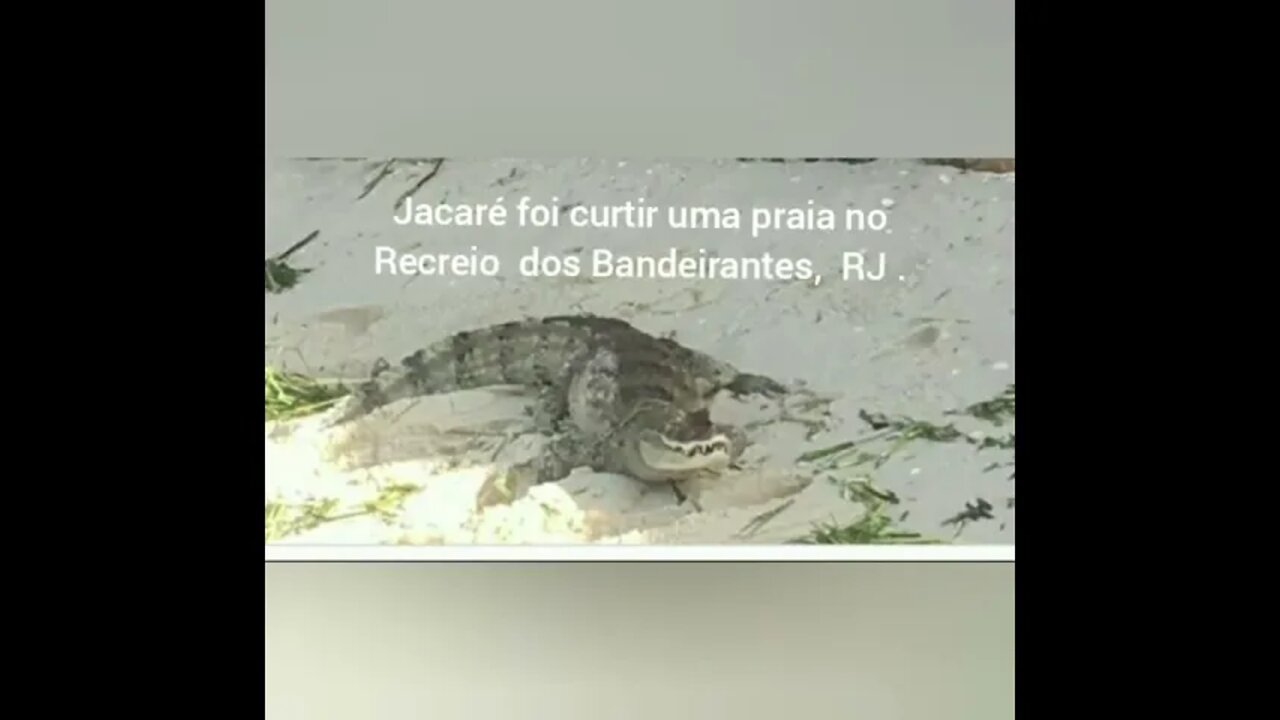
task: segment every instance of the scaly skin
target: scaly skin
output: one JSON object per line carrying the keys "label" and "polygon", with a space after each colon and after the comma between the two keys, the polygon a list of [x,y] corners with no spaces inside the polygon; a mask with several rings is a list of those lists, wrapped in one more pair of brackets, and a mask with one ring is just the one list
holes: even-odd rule
{"label": "scaly skin", "polygon": [[719,391],[776,396],[787,389],[769,378],[739,372],[736,368],[667,339],[653,337],[620,320],[593,316],[556,316],[533,320],[515,321],[457,334],[410,355],[395,369],[384,363],[334,416],[334,424],[350,421],[393,402],[419,396],[499,385],[518,385],[541,390],[535,415],[540,429],[555,436],[538,468],[538,482],[557,480],[577,466],[587,465],[598,471],[625,474],[647,482],[677,482],[730,467],[746,446],[745,436],[737,429],[710,422],[710,402]]}

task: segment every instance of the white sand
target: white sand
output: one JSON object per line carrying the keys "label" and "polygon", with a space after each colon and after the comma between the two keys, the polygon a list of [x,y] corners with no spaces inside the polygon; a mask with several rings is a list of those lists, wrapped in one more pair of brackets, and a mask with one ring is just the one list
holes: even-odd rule
{"label": "white sand", "polygon": [[[279,162],[267,168],[268,257],[319,229],[319,238],[289,258],[292,265],[314,269],[294,289],[266,298],[267,363],[324,377],[361,378],[379,356],[392,361],[452,332],[525,316],[582,312],[616,316],[764,375],[804,385],[830,402],[813,407],[794,400],[790,413],[825,426],[778,420],[778,409],[727,400],[714,412],[725,419],[757,420],[745,470],[713,486],[690,489],[698,504],[679,505],[670,489],[641,486],[629,479],[580,473],[508,503],[494,487],[495,470],[538,449],[521,418],[524,399],[508,392],[483,390],[401,405],[334,438],[268,427],[266,499],[294,503],[330,498],[339,512],[384,494],[388,485],[412,485],[382,519],[367,514],[325,524],[285,541],[309,543],[462,542],[783,542],[806,534],[816,523],[856,521],[863,508],[842,498],[827,474],[795,461],[803,453],[873,434],[858,411],[899,415],[999,436],[1014,430],[944,413],[993,397],[1014,380],[1013,223],[1015,189],[1012,174],[971,173],[909,161],[879,161],[861,166],[838,163],[658,163],[597,161],[447,161],[414,197],[424,203],[490,203],[502,197],[510,209],[522,195],[542,203],[606,205],[644,198],[647,205],[737,207],[746,213],[741,231],[546,229],[508,228],[401,227],[392,222],[397,200],[433,163],[404,163],[360,199],[382,162]],[[1012,467],[989,468],[1012,459],[1011,451],[919,440],[874,471],[874,484],[899,499],[887,511],[903,529],[964,543],[1013,543]],[[535,244],[546,254],[577,254],[588,265],[594,247],[622,254],[660,254],[670,247],[735,256],[811,257],[823,281],[572,279],[523,278],[516,261]],[[750,237],[750,206],[806,207],[811,199],[817,207],[888,209],[892,234],[776,231]],[[375,248],[381,244],[405,253],[495,253],[504,262],[498,278],[375,275]],[[841,281],[841,254],[853,250],[888,253],[885,280]],[[982,499],[994,517],[956,525],[942,523]],[[870,443],[868,452],[883,452],[889,445]]]}

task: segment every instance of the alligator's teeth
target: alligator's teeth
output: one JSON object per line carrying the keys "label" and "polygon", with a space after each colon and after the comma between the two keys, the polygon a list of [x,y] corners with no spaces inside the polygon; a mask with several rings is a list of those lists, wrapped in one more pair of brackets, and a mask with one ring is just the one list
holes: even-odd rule
{"label": "alligator's teeth", "polygon": [[730,454],[728,441],[724,436],[718,435],[708,440],[683,443],[674,441],[658,435],[659,444],[641,444],[640,451],[643,461],[650,467],[659,471],[686,472],[721,469],[727,466]]}
{"label": "alligator's teeth", "polygon": [[677,452],[691,458],[719,453],[729,453],[733,445],[728,437],[722,434],[718,434],[706,440],[699,441],[683,442],[674,441],[664,437],[659,438],[664,445],[673,452]]}

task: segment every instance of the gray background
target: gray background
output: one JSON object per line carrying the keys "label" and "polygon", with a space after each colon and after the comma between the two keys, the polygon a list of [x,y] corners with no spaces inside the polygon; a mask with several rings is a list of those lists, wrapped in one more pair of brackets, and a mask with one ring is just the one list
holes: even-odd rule
{"label": "gray background", "polygon": [[796,563],[686,564],[676,563],[324,564],[268,564],[266,610],[267,720],[451,720],[455,718],[723,718],[834,717],[864,720],[1007,720],[1013,718],[1014,565],[975,563],[800,564]]}
{"label": "gray background", "polygon": [[560,0],[520,3],[503,0],[267,0],[266,9],[268,152],[278,157],[364,157],[434,155],[490,157],[573,154],[652,157],[815,156],[876,157],[1014,157],[1014,0],[648,0],[644,1]]}

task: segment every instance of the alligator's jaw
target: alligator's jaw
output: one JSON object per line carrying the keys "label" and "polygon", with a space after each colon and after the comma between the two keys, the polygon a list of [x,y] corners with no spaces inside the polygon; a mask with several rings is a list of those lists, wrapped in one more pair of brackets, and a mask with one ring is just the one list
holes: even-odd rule
{"label": "alligator's jaw", "polygon": [[652,482],[665,482],[685,480],[693,477],[722,472],[730,466],[734,457],[734,441],[728,434],[716,433],[703,439],[683,442],[673,440],[656,432],[648,432],[639,436],[629,443],[625,451],[628,470],[640,479]]}

